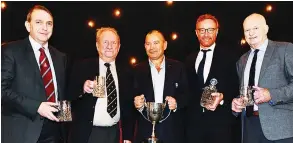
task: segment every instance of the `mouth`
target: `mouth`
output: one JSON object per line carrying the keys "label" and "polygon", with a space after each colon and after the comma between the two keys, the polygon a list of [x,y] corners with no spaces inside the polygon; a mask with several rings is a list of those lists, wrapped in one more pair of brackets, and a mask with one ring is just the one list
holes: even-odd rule
{"label": "mouth", "polygon": [[49,35],[46,33],[40,33],[41,35],[45,36]]}
{"label": "mouth", "polygon": [[250,40],[253,40],[257,38],[257,36],[253,36],[255,37],[249,37]]}

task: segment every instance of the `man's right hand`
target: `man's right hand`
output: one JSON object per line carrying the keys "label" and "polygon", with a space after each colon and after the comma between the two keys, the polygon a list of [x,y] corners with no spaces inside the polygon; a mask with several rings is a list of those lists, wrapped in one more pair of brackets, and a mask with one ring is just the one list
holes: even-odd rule
{"label": "man's right hand", "polygon": [[37,112],[42,116],[47,118],[53,121],[59,122],[59,119],[57,118],[56,117],[53,113],[54,112],[58,112],[58,109],[55,107],[58,107],[58,104],[57,103],[49,102],[42,102],[39,107]]}
{"label": "man's right hand", "polygon": [[139,109],[143,107],[145,102],[145,99],[143,93],[142,95],[136,96],[134,99],[134,104],[136,109]]}
{"label": "man's right hand", "polygon": [[245,108],[244,103],[242,98],[234,98],[232,102],[232,110],[235,112],[242,112],[242,109]]}
{"label": "man's right hand", "polygon": [[94,81],[88,80],[86,80],[84,84],[83,89],[84,93],[92,93],[93,91],[94,85]]}

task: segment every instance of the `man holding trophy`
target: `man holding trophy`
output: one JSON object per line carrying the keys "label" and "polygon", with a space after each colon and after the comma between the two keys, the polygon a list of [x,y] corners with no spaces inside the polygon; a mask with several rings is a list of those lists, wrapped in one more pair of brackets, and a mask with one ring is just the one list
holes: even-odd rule
{"label": "man holding trophy", "polygon": [[186,128],[188,140],[187,143],[235,143],[232,139],[232,126],[235,119],[231,114],[231,102],[234,96],[236,96],[238,92],[238,84],[236,68],[235,66],[237,58],[232,57],[235,53],[231,54],[229,50],[223,49],[228,47],[220,45],[222,44],[215,43],[217,37],[219,26],[217,19],[213,16],[209,14],[204,14],[197,19],[195,31],[200,45],[197,49],[197,52],[191,53],[186,62],[189,84],[189,88],[191,92],[190,102],[187,109],[186,116],[187,124]]}
{"label": "man holding trophy", "polygon": [[[72,104],[73,116],[73,122],[69,138],[71,143],[119,143],[119,139],[121,134],[119,124],[120,119],[124,125],[126,123],[122,121],[128,121],[122,119],[126,109],[125,103],[126,99],[127,101],[133,100],[130,92],[129,85],[133,85],[128,81],[132,81],[129,77],[127,71],[123,70],[121,66],[116,59],[120,48],[120,39],[117,31],[113,28],[108,27],[99,29],[96,34],[96,45],[99,56],[99,58],[88,59],[74,65],[71,76],[71,79],[69,85],[69,93],[73,98]],[[128,104],[128,108],[134,107]],[[126,138],[127,134],[123,134]],[[127,97],[131,97],[128,100]]]}
{"label": "man holding trophy", "polygon": [[134,143],[139,143],[143,142],[148,143],[158,143],[162,142],[167,143],[174,143],[185,142],[184,138],[183,113],[186,103],[186,99],[188,92],[188,88],[184,65],[178,61],[172,60],[165,57],[164,52],[167,48],[167,43],[162,33],[156,30],[153,30],[147,34],[145,40],[145,48],[148,56],[148,60],[137,65],[134,69],[134,86],[135,92],[134,103],[136,110],[137,108],[135,119],[137,122],[137,132],[135,140],[134,138]]}

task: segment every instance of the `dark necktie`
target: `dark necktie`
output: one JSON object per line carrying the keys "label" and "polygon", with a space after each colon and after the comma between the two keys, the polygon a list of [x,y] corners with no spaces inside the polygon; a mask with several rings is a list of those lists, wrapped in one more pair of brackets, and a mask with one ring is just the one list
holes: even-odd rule
{"label": "dark necktie", "polygon": [[210,51],[212,50],[210,49],[206,50],[201,50],[203,53],[203,57],[198,67],[197,76],[198,74],[199,82],[202,84],[204,84],[204,73],[203,75],[204,69],[206,58],[206,54],[209,50]]}
{"label": "dark necktie", "polygon": [[[249,81],[248,86],[254,86],[255,84],[255,69],[257,58],[257,54],[259,50],[257,49],[255,49],[253,58],[250,69],[249,77]],[[253,112],[253,107],[255,106],[251,105],[253,106],[247,106],[246,109],[246,116],[248,117],[252,116]]]}
{"label": "dark necktie", "polygon": [[106,77],[106,81],[107,97],[107,111],[112,118],[117,114],[117,93],[114,79],[112,74],[110,70],[110,64],[108,63],[103,64],[107,67]]}
{"label": "dark necktie", "polygon": [[40,71],[43,81],[45,88],[47,99],[47,101],[51,102],[55,102],[55,91],[53,82],[52,73],[48,59],[46,56],[45,52],[43,48],[41,48],[39,49],[40,53],[39,61],[40,67]]}

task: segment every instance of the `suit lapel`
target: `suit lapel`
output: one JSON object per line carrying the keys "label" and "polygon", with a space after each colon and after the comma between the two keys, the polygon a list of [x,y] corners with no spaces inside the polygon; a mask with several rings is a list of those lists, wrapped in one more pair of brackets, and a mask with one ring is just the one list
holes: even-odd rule
{"label": "suit lapel", "polygon": [[240,70],[241,79],[241,83],[240,83],[242,87],[244,84],[244,75],[245,69],[249,55],[251,51],[250,49],[250,51],[246,53],[243,57],[240,62],[242,63],[240,64],[241,66],[239,70]]}
{"label": "suit lapel", "polygon": [[147,96],[146,99],[153,102],[155,101],[154,94],[153,84],[152,79],[151,71],[149,63],[149,62],[148,60],[145,64],[144,68],[146,69],[142,70],[146,72],[144,73],[146,77],[145,79],[146,81],[145,80],[145,85],[147,90],[146,90],[147,92],[145,96]]}
{"label": "suit lapel", "polygon": [[62,93],[61,90],[62,88],[60,84],[61,84],[61,78],[62,78],[60,74],[61,74],[62,71],[60,71],[62,68],[62,60],[59,60],[57,54],[56,56],[56,52],[51,48],[53,47],[49,46],[48,47],[50,54],[53,64],[55,73],[56,80],[57,82],[58,96],[58,100],[63,100],[63,95],[60,93]]}
{"label": "suit lapel", "polygon": [[[42,87],[44,87],[44,86],[41,75],[39,67],[37,62],[35,56],[33,49],[28,38],[26,40],[25,38],[26,47],[25,45],[26,49],[26,51],[25,49],[27,55],[28,61],[26,66],[24,66],[28,68],[26,69],[32,69],[30,70],[34,73],[36,81],[36,86],[40,85]],[[43,92],[45,93],[42,95],[46,95],[45,90],[45,89],[46,88],[42,88],[40,89],[44,89]],[[44,96],[43,99],[46,99],[46,96]]]}
{"label": "suit lapel", "polygon": [[168,59],[166,59],[165,62],[165,79],[164,83],[163,98],[163,102],[166,97],[165,93],[169,93],[166,91],[170,88],[168,88],[170,83],[172,84],[170,80],[171,80],[171,75],[173,75],[169,72],[172,72],[172,66]]}
{"label": "suit lapel", "polygon": [[271,59],[274,49],[274,45],[273,45],[274,43],[273,42],[269,40],[267,48],[263,59],[261,68],[259,78],[259,82],[262,76],[263,76],[266,69],[271,61]]}

